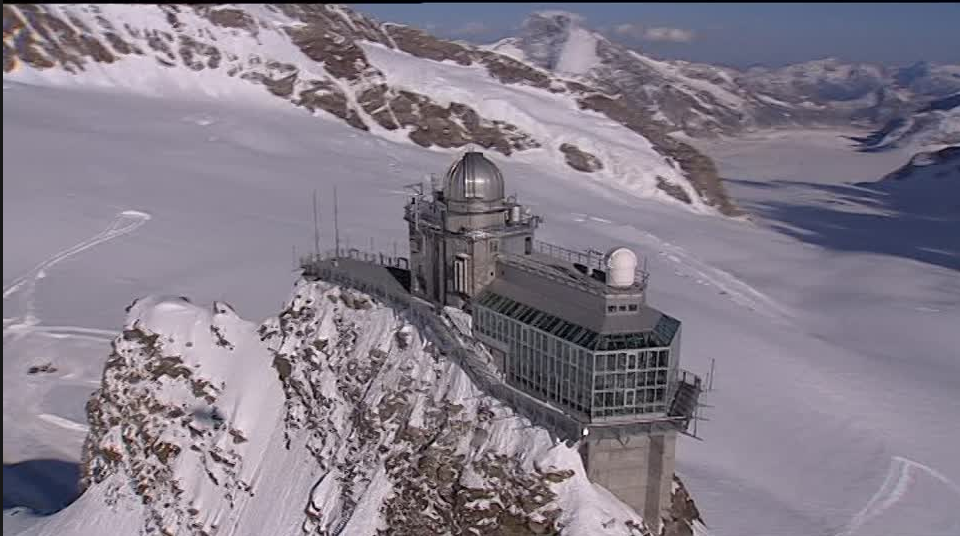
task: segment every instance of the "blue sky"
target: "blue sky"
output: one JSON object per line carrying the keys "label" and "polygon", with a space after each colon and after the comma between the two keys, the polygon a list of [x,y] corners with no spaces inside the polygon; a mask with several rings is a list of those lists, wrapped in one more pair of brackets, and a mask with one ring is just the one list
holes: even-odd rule
{"label": "blue sky", "polygon": [[384,21],[399,22],[426,29],[440,36],[478,42],[489,42],[516,33],[527,14],[540,10],[557,9],[577,13],[584,17],[586,26],[600,31],[615,40],[659,57],[716,63],[742,67],[754,64],[779,65],[827,57],[892,64],[906,64],[921,60],[960,63],[960,3],[801,4],[797,3],[686,4],[680,3],[625,4],[583,3],[551,4],[437,4],[352,4],[353,8]]}

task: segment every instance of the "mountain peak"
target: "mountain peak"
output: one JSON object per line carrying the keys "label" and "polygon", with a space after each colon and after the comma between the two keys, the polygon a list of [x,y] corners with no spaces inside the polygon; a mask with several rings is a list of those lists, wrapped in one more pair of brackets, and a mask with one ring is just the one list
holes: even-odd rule
{"label": "mountain peak", "polygon": [[[88,406],[92,428],[85,447],[86,493],[68,509],[37,524],[35,535],[94,533],[107,518],[116,532],[127,534],[157,532],[192,535],[226,532],[240,535],[294,533],[405,534],[442,533],[454,526],[478,535],[495,527],[512,527],[515,534],[578,533],[647,536],[643,518],[605,490],[590,483],[575,446],[556,442],[545,428],[531,425],[502,402],[487,399],[464,371],[445,356],[434,336],[373,297],[329,283],[300,280],[282,312],[258,327],[240,319],[225,303],[215,303],[212,312],[182,298],[144,298],[132,304],[124,331],[117,339],[101,385]],[[697,516],[686,516],[675,523],[690,524]]]}
{"label": "mountain peak", "polygon": [[579,14],[563,11],[550,10],[532,13],[524,22],[518,45],[524,52],[525,58],[539,67],[570,75],[580,75],[585,74],[600,64],[597,54],[598,43],[603,37],[582,27],[583,17]]}
{"label": "mountain peak", "polygon": [[[278,98],[317,115],[328,115],[372,135],[408,141],[423,147],[458,148],[470,143],[508,155],[533,149],[546,148],[553,164],[596,174],[638,194],[679,201],[699,212],[713,212],[707,205],[727,207],[722,199],[706,199],[699,191],[718,180],[713,174],[686,168],[684,155],[670,156],[669,141],[649,142],[648,121],[602,93],[602,88],[568,80],[568,75],[584,76],[601,63],[597,53],[603,37],[578,26],[579,14],[549,11],[527,21],[520,53],[508,53],[509,42],[485,49],[445,40],[408,26],[378,22],[338,5],[294,4],[222,7],[165,5],[155,6],[81,5],[57,6],[4,4],[4,24],[10,33],[4,58],[5,77],[28,83],[109,86],[161,96],[170,93],[275,103]],[[604,162],[591,172],[576,169],[562,149],[566,143]],[[612,135],[588,109],[599,112],[625,127],[621,135]],[[456,83],[437,85],[421,74],[427,71]],[[658,188],[658,175],[682,190]],[[557,128],[557,124],[590,125],[579,129]],[[547,69],[554,69],[563,76],[552,76]],[[464,72],[460,67],[479,66]]]}
{"label": "mountain peak", "polygon": [[531,13],[528,17],[525,23],[537,19],[549,19],[561,23],[572,25],[581,23],[585,20],[583,16],[577,13],[561,10],[542,10]]}

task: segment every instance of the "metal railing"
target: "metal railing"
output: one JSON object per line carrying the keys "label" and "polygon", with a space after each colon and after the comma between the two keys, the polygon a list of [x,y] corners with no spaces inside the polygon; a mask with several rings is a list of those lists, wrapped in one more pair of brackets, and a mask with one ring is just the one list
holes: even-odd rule
{"label": "metal railing", "polygon": [[425,337],[433,341],[441,352],[459,366],[480,390],[502,402],[535,425],[544,426],[554,437],[572,444],[582,438],[588,429],[591,437],[621,438],[631,434],[644,433],[659,430],[682,430],[686,427],[685,417],[667,415],[654,419],[629,422],[606,422],[588,423],[507,383],[493,363],[482,342],[465,333],[461,333],[436,305],[412,295],[389,277],[377,277],[351,264],[355,259],[335,265],[329,259],[318,262],[315,277],[336,284],[345,285],[392,303],[400,316],[416,324]]}
{"label": "metal railing", "polygon": [[[595,250],[579,251],[543,241],[535,240],[533,243],[533,248],[535,252],[542,254],[568,262],[580,264],[590,269],[594,269],[602,271],[606,271],[607,268],[604,263],[605,254]],[[642,288],[646,288],[649,280],[649,273],[644,269],[638,266],[635,272],[636,280]]]}
{"label": "metal railing", "polygon": [[570,249],[540,240],[533,240],[533,251],[572,263],[578,263],[592,269],[603,270],[603,254],[593,251],[579,251]]}
{"label": "metal railing", "polygon": [[409,260],[407,257],[387,255],[381,252],[372,252],[363,250],[356,248],[340,248],[339,251],[333,248],[317,253],[313,253],[301,256],[299,260],[299,264],[300,268],[310,273],[310,275],[315,275],[317,267],[321,262],[337,259],[349,259],[371,263],[386,267],[391,267],[409,270]]}

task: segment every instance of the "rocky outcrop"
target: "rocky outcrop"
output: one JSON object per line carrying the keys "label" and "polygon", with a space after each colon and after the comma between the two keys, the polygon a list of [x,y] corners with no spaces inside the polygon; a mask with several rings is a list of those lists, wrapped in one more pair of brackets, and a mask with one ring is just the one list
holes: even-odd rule
{"label": "rocky outcrop", "polygon": [[[385,498],[381,510],[385,524],[382,534],[464,533],[529,535],[558,533],[560,512],[552,486],[573,477],[573,471],[558,469],[529,469],[509,455],[478,451],[490,434],[496,408],[485,402],[467,407],[452,394],[424,397],[451,374],[450,366],[432,345],[427,347],[428,360],[417,362],[409,359],[418,352],[409,338],[416,333],[364,296],[319,284],[303,284],[287,310],[260,328],[262,339],[275,348],[274,364],[287,394],[287,434],[310,433],[309,449],[336,480],[333,485],[346,500],[340,505],[340,516],[350,516],[357,503],[349,498],[365,494],[381,469],[391,484],[392,493]],[[331,521],[319,508],[308,508],[308,525],[312,530],[327,531]],[[330,370],[336,370],[335,392],[325,387]],[[337,419],[350,423],[351,434],[338,430]]]}
{"label": "rocky outcrop", "polygon": [[[194,71],[225,69],[226,74],[263,85],[268,92],[309,110],[328,112],[358,129],[369,130],[371,121],[390,130],[406,128],[411,139],[422,146],[459,147],[471,143],[509,155],[513,151],[540,146],[534,139],[506,121],[486,120],[466,103],[437,104],[427,95],[391,89],[384,81],[382,73],[370,64],[357,42],[362,39],[398,47],[413,54],[440,61],[450,56],[467,63],[474,61],[464,48],[406,27],[382,26],[337,6],[286,4],[265,8],[298,23],[269,28],[242,9],[226,6],[159,6],[169,27],[140,29],[127,24],[119,31],[96,5],[81,8],[95,17],[97,28],[47,7],[34,5],[4,5],[4,71],[12,72],[20,61],[36,69],[60,68],[74,74],[89,68],[89,63],[111,63],[129,55],[152,55],[163,67],[182,65]],[[316,74],[314,70],[265,55],[240,56],[227,49],[210,33],[196,26],[196,16],[232,34],[241,34],[257,39],[269,31],[282,31],[305,56],[322,67],[323,75]],[[131,9],[152,9],[146,6]]]}
{"label": "rocky outcrop", "polygon": [[[222,531],[242,535],[263,533],[242,524],[248,507],[286,521],[287,533],[328,534],[356,532],[405,535],[454,533],[484,535],[603,534],[651,536],[638,514],[590,485],[575,446],[558,443],[547,430],[532,425],[499,401],[483,395],[464,372],[443,353],[433,335],[369,295],[328,284],[300,280],[284,310],[258,327],[242,321],[226,303],[215,303],[211,312],[180,298],[144,298],[132,304],[124,332],[115,339],[101,386],[88,403],[89,434],[84,446],[83,477],[86,490],[113,507],[82,500],[63,515],[109,520],[112,511],[143,517],[124,527],[124,533],[202,536]],[[675,491],[668,527],[679,535],[700,517],[688,495]],[[291,463],[306,477],[302,483],[289,483]],[[282,500],[269,490],[283,489]]]}
{"label": "rocky outcrop", "polygon": [[584,151],[575,145],[567,143],[563,143],[559,148],[562,153],[564,153],[566,162],[569,166],[576,170],[589,173],[603,169],[602,161],[594,155]]}
{"label": "rocky outcrop", "polygon": [[[652,121],[641,110],[631,107],[626,100],[597,94],[580,98],[578,102],[581,108],[599,112],[644,136],[658,152],[671,159],[682,169],[699,196],[726,215],[738,215],[742,212],[733,204],[722,185],[715,165],[712,160],[691,146],[668,135],[663,127]],[[679,187],[660,186],[662,178],[658,178],[657,187],[684,203],[691,203],[690,196]]]}
{"label": "rocky outcrop", "polygon": [[700,513],[686,488],[680,478],[674,475],[674,490],[671,497],[671,506],[667,516],[663,519],[664,524],[660,536],[694,536],[693,524],[704,524]]}
{"label": "rocky outcrop", "polygon": [[[185,69],[192,72],[215,72],[227,78],[262,86],[265,92],[312,112],[329,114],[360,130],[401,132],[422,147],[457,148],[472,144],[507,155],[544,146],[573,168],[587,172],[608,171],[601,155],[591,155],[579,149],[561,148],[566,142],[548,143],[513,122],[514,113],[485,116],[471,103],[456,99],[441,99],[417,87],[397,87],[370,61],[364,47],[372,43],[431,61],[482,68],[494,81],[544,91],[546,100],[556,93],[584,104],[581,108],[600,112],[653,142],[665,159],[672,159],[695,187],[695,192],[705,203],[729,214],[732,210],[718,178],[710,172],[709,160],[691,148],[672,139],[634,100],[613,98],[619,89],[608,84],[564,78],[535,65],[492,51],[442,40],[420,30],[401,25],[381,23],[340,6],[327,4],[227,5],[4,5],[4,71],[15,74],[21,65],[40,72],[55,70],[81,75],[101,64],[119,64],[133,57],[154,62],[159,73]],[[111,82],[124,86],[130,79],[120,73]],[[680,99],[677,108],[690,108],[690,102]]]}
{"label": "rocky outcrop", "polygon": [[750,129],[788,126],[848,125],[853,121],[879,126],[893,118],[924,107],[928,102],[960,91],[960,65],[939,65],[922,62],[905,68],[895,68],[863,63],[846,63],[833,59],[816,60],[775,69],[756,67],[743,71],[725,67],[681,61],[663,61],[640,53],[583,27],[583,22],[577,14],[550,11],[532,14],[524,23],[518,36],[505,39],[488,48],[520,56],[526,61],[547,70],[560,72],[571,67],[563,59],[567,44],[576,40],[578,53],[583,56],[586,46],[593,55],[591,65],[574,60],[578,76],[593,86],[626,100],[672,130],[677,129],[696,137],[738,134]]}
{"label": "rocky outcrop", "polygon": [[929,180],[955,181],[960,179],[960,145],[943,148],[937,151],[918,153],[912,156],[909,162],[884,177],[877,183],[858,183],[858,185],[865,186],[904,181],[914,179],[919,176]]}
{"label": "rocky outcrop", "polygon": [[256,453],[248,452],[248,430],[239,429],[235,396],[219,378],[210,375],[200,362],[214,352],[230,355],[236,366],[243,366],[252,349],[246,345],[238,349],[228,337],[235,335],[240,321],[227,305],[216,303],[212,315],[180,299],[133,305],[141,313],[153,306],[169,311],[193,313],[201,325],[193,334],[160,332],[151,322],[151,314],[144,314],[132,321],[112,343],[113,351],[105,366],[101,386],[86,404],[90,429],[82,450],[82,487],[101,486],[108,505],[122,500],[125,485],[145,507],[143,525],[146,531],[161,530],[165,533],[201,534],[210,527],[212,512],[202,512],[193,506],[192,499],[179,500],[197,491],[189,473],[181,473],[183,463],[194,463],[202,487],[217,490],[214,494],[231,503],[253,495],[250,475],[241,471],[242,464],[256,463]]}
{"label": "rocky outcrop", "polygon": [[864,137],[852,137],[851,139],[859,144],[859,150],[866,152],[884,151],[896,148],[909,147],[916,151],[922,151],[932,148],[960,144],[960,93],[936,100],[929,103],[922,109],[914,112],[908,111],[891,119],[879,129]]}

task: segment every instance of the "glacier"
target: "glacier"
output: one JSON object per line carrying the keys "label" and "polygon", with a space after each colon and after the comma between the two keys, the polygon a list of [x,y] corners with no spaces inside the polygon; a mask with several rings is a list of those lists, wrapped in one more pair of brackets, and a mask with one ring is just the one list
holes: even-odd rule
{"label": "glacier", "polygon": [[[499,162],[511,188],[546,217],[543,238],[577,247],[626,243],[647,258],[652,276],[650,299],[685,320],[684,363],[703,373],[716,358],[716,383],[699,433],[706,441],[682,440],[678,448],[678,472],[696,500],[710,535],[820,534],[860,536],[953,535],[960,526],[955,507],[960,468],[953,451],[960,434],[949,418],[959,410],[956,355],[960,300],[955,247],[945,240],[937,257],[925,260],[902,250],[879,251],[866,239],[845,249],[800,231],[789,235],[773,213],[737,219],[691,213],[657,201],[630,196],[566,170],[512,157]],[[4,81],[4,465],[39,459],[79,461],[86,433],[63,422],[85,425],[84,403],[98,386],[126,307],[135,296],[187,296],[194,304],[229,303],[231,312],[218,314],[166,298],[130,311],[163,321],[172,314],[174,341],[187,340],[190,322],[225,321],[226,339],[258,365],[225,392],[274,373],[259,358],[258,340],[234,335],[283,311],[295,277],[291,247],[307,248],[312,241],[309,192],[339,187],[341,240],[388,250],[404,240],[402,186],[444,169],[454,154],[393,141],[286,108],[193,95],[156,98],[111,92],[36,86]],[[832,186],[878,178],[910,157],[904,153],[861,154],[844,147],[838,132],[777,135],[710,147],[736,196],[750,207],[787,194],[795,205],[853,212],[895,224],[899,215],[880,200],[849,192],[840,197]],[[247,423],[240,396],[236,429],[267,438],[242,456],[271,453],[260,466],[282,490],[255,479],[254,493],[271,501],[250,501],[244,515],[250,531],[264,528],[277,505],[296,504],[268,528],[301,527],[309,504],[324,523],[348,509],[327,498],[338,493],[316,468],[305,470],[294,462],[309,454],[308,445],[291,445]],[[106,507],[107,489],[96,484],[62,512],[39,519],[5,508],[4,528],[30,524],[33,533],[60,533],[71,521],[86,526],[108,521],[118,527],[139,527],[148,511],[134,500],[115,512]],[[558,495],[570,526],[594,526],[604,508],[623,521],[628,514],[594,488]],[[358,532],[376,528],[359,524],[384,497],[383,476],[374,469],[353,517]],[[263,379],[264,399],[249,419],[269,421],[279,399]],[[323,243],[332,245],[332,211],[327,197],[321,206]],[[502,450],[515,453],[531,445],[531,461],[548,445],[547,440],[521,441]],[[442,373],[457,397],[471,392],[449,365]],[[389,333],[389,310],[348,313],[380,315],[369,329]],[[196,495],[207,499],[212,523],[220,504],[198,484]],[[56,373],[27,375],[28,366],[53,362]],[[948,213],[939,225],[950,238],[960,226]],[[577,471],[563,455],[549,460],[558,468]],[[543,437],[531,429],[508,438]],[[231,374],[212,365],[211,378]],[[790,180],[789,190],[765,185]]]}

